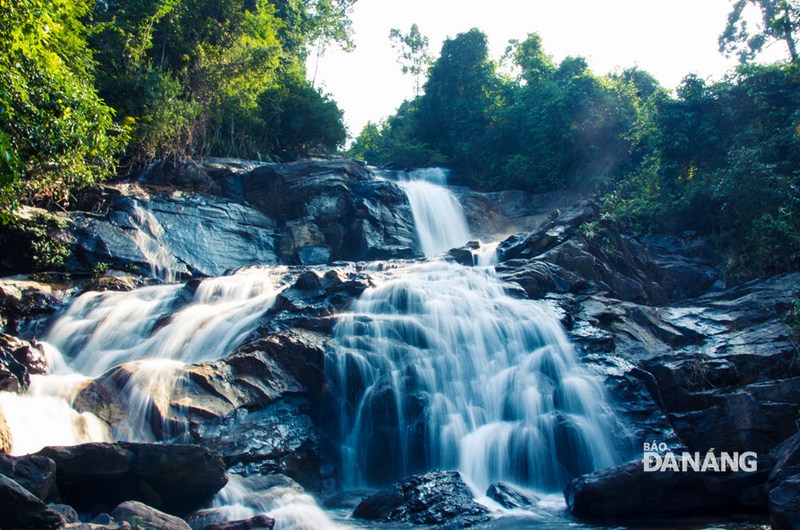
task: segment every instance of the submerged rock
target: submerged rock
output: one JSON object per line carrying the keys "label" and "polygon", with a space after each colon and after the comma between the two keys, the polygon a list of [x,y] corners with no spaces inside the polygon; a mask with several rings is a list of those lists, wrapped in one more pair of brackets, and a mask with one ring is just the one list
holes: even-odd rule
{"label": "submerged rock", "polygon": [[487,496],[497,502],[502,506],[508,509],[525,509],[530,507],[536,502],[536,498],[525,494],[509,485],[501,482],[490,484],[486,492]]}
{"label": "submerged rock", "polygon": [[434,471],[424,474],[411,476],[364,499],[353,512],[353,516],[362,519],[390,522],[434,525],[449,522],[457,518],[467,523],[473,524],[487,519],[488,510],[473,500],[473,495],[457,471]]}
{"label": "submerged rock", "polygon": [[221,457],[202,447],[194,445],[166,445],[117,442],[112,444],[94,443],[68,447],[47,447],[37,454],[51,458],[56,464],[58,489],[62,499],[78,509],[88,509],[100,504],[110,508],[128,500],[137,500],[172,513],[189,511],[205,502],[226,484],[225,466]]}
{"label": "submerged rock", "polygon": [[216,523],[209,524],[202,529],[204,530],[272,530],[275,525],[275,520],[266,515],[258,515],[248,519]]}

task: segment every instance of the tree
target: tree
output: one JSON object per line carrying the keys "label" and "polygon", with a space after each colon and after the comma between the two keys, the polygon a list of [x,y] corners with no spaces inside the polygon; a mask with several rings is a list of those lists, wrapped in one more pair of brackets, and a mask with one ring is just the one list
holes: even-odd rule
{"label": "tree", "polygon": [[[742,63],[752,60],[763,48],[768,41],[773,40],[783,41],[787,46],[792,64],[800,64],[800,56],[798,56],[798,40],[800,40],[800,0],[735,0],[733,7],[728,16],[727,24],[719,39],[720,52],[728,54],[736,53]],[[761,24],[756,33],[750,33],[745,16],[745,10],[748,5],[756,6],[761,11]]]}
{"label": "tree", "polygon": [[389,37],[392,43],[392,47],[398,51],[398,62],[402,67],[403,74],[411,74],[414,81],[414,92],[415,96],[419,95],[421,86],[420,82],[423,75],[432,62],[432,58],[429,52],[429,41],[428,37],[422,35],[419,30],[418,25],[414,23],[407,34],[402,34],[399,29],[393,28],[390,30]]}
{"label": "tree", "polygon": [[20,203],[67,203],[72,189],[108,176],[115,170],[116,158],[126,139],[125,130],[114,123],[114,112],[99,98],[94,86],[92,54],[86,43],[86,29],[81,21],[88,15],[90,7],[87,0],[17,0],[0,3],[0,207],[3,220],[10,220],[10,212]]}

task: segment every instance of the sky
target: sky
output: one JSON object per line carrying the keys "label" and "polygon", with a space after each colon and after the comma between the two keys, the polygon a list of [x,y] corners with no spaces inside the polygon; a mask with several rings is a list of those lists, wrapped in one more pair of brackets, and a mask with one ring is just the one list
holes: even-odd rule
{"label": "sky", "polygon": [[[500,59],[510,39],[524,40],[529,33],[537,33],[542,37],[544,50],[558,62],[567,56],[581,56],[587,59],[592,71],[599,75],[635,66],[652,74],[667,88],[675,88],[686,74],[695,73],[704,78],[719,79],[737,62],[719,53],[717,40],[724,27],[731,4],[730,0],[573,0],[558,2],[551,0],[358,0],[351,15],[356,51],[346,53],[337,48],[329,48],[318,62],[313,53],[308,62],[309,78],[334,98],[343,110],[350,135],[355,138],[368,121],[376,122],[394,113],[402,101],[414,96],[412,76],[404,76],[388,36],[391,28],[397,28],[406,34],[413,23],[418,24],[421,33],[429,38],[431,55],[438,56],[443,40],[475,27],[487,33],[493,59]],[[782,50],[776,45],[766,52],[766,58],[780,59]]]}

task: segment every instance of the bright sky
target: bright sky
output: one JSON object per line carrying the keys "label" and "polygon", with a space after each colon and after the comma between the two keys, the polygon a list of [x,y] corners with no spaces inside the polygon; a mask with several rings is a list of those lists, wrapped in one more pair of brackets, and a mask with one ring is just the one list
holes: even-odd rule
{"label": "bright sky", "polygon": [[[377,121],[392,114],[403,100],[413,96],[413,79],[403,75],[388,37],[391,27],[407,33],[412,23],[417,23],[422,34],[429,37],[432,56],[438,56],[443,40],[475,27],[487,33],[494,60],[500,58],[510,39],[524,39],[530,32],[542,35],[544,50],[558,62],[568,55],[585,57],[594,73],[601,75],[617,69],[636,66],[649,72],[668,88],[674,88],[687,73],[695,73],[705,78],[718,79],[735,64],[735,59],[727,59],[718,52],[717,40],[725,25],[731,2],[727,0],[572,0],[561,2],[548,0],[358,0],[352,14],[356,50],[348,54],[338,49],[329,49],[318,63],[316,84],[332,95],[343,110],[351,136],[356,136],[368,121]],[[783,58],[779,43],[767,51],[776,59]],[[315,58],[309,60],[309,77],[314,76]]]}

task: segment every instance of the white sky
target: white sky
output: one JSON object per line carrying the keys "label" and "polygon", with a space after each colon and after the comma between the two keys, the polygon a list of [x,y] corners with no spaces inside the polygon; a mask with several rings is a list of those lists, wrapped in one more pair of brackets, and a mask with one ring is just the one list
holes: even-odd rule
{"label": "white sky", "polygon": [[[476,27],[488,35],[493,58],[498,59],[506,48],[509,39],[524,39],[530,32],[542,35],[544,50],[558,62],[568,55],[586,57],[594,74],[603,75],[613,70],[636,66],[651,73],[667,88],[674,88],[687,73],[695,73],[705,78],[718,79],[735,64],[735,59],[727,59],[718,52],[717,38],[725,26],[730,0],[504,0],[358,0],[352,14],[356,50],[348,54],[338,49],[329,49],[318,63],[316,84],[332,95],[344,112],[350,135],[356,137],[367,121],[377,121],[392,114],[403,100],[413,96],[413,79],[409,76],[404,76],[388,37],[391,28],[398,28],[405,34],[413,23],[417,23],[422,34],[429,37],[431,54],[437,58],[444,39]],[[783,50],[779,43],[768,50],[773,60],[782,58]],[[313,76],[316,62],[313,56],[308,60],[309,77]]]}

